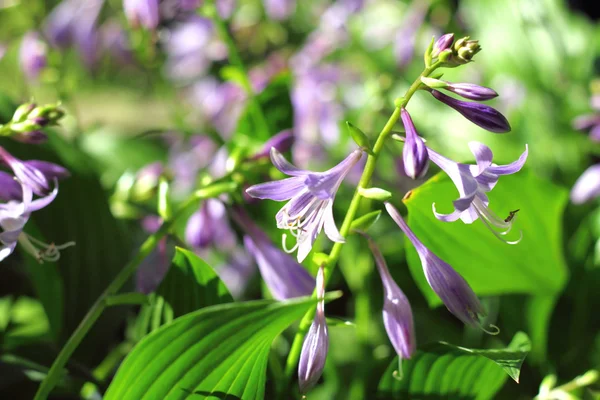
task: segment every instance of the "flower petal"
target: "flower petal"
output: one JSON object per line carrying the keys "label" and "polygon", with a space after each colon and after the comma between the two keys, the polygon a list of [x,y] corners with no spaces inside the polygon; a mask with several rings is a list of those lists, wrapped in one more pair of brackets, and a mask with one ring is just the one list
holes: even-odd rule
{"label": "flower petal", "polygon": [[575,204],[582,204],[600,195],[600,164],[596,164],[588,168],[577,180],[571,191],[570,195],[571,201]]}
{"label": "flower petal", "polygon": [[474,156],[476,161],[479,168],[479,174],[481,173],[492,164],[493,154],[490,148],[483,144],[475,141],[471,141],[468,145]]}
{"label": "flower petal", "polygon": [[329,202],[325,209],[323,217],[324,223],[324,231],[328,238],[334,242],[338,242],[341,243],[346,242],[344,238],[340,233],[336,226],[333,214],[333,202]]}
{"label": "flower petal", "polygon": [[500,166],[492,166],[486,169],[488,173],[499,175],[506,175],[515,173],[519,171],[523,166],[528,156],[528,144],[525,145],[525,150],[517,160],[509,164]]}
{"label": "flower petal", "polygon": [[268,182],[260,184],[254,185],[246,189],[246,193],[252,197],[263,199],[268,199],[276,201],[283,201],[291,199],[299,193],[303,188],[304,184],[302,179],[297,177],[293,177],[277,181]]}
{"label": "flower petal", "polygon": [[287,175],[294,176],[301,176],[311,173],[301,169],[295,166],[286,160],[284,156],[274,147],[271,147],[270,154],[271,160],[273,164],[278,170]]}

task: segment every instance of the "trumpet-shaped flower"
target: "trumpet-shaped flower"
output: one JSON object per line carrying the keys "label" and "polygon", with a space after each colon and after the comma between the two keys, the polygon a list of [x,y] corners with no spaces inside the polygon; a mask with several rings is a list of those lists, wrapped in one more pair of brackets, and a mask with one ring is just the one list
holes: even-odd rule
{"label": "trumpet-shaped flower", "polygon": [[361,158],[362,150],[355,150],[348,157],[331,169],[320,173],[303,170],[296,167],[287,161],[276,149],[271,148],[271,159],[276,168],[292,177],[277,181],[269,182],[252,186],[246,190],[249,195],[256,198],[280,201],[290,200],[276,215],[277,227],[281,229],[290,230],[291,234],[297,238],[297,244],[291,249],[287,249],[285,245],[286,235],[283,235],[284,250],[289,253],[298,249],[297,259],[300,263],[305,259],[322,228],[330,240],[337,242],[345,241],[337,229],[333,216],[333,204],[336,193],[344,178]]}
{"label": "trumpet-shaped flower", "polygon": [[481,324],[481,318],[485,317],[485,311],[478,298],[463,277],[459,274],[448,264],[442,260],[424,245],[411,230],[395,208],[391,204],[386,202],[385,205],[389,214],[398,225],[411,242],[415,248],[421,261],[424,273],[428,283],[434,292],[438,295],[450,312],[466,324],[480,327],[489,334],[497,334],[498,328],[493,326],[494,330],[490,331],[485,330]]}
{"label": "trumpet-shaped flower", "polygon": [[423,141],[419,136],[408,112],[403,108],[401,111],[401,117],[406,133],[406,137],[403,149],[403,164],[406,174],[413,179],[422,178],[428,170],[429,160],[427,149]]}
{"label": "trumpet-shaped flower", "polygon": [[428,148],[429,157],[431,161],[438,165],[450,178],[456,186],[460,196],[453,204],[455,209],[451,214],[443,214],[436,212],[435,203],[431,206],[437,219],[447,222],[452,222],[460,219],[465,223],[469,224],[479,219],[500,239],[510,244],[517,244],[520,240],[509,242],[502,237],[510,232],[514,219],[514,210],[505,220],[499,217],[489,209],[489,200],[486,193],[492,190],[497,183],[500,176],[516,173],[523,167],[528,155],[528,146],[517,160],[509,164],[500,166],[492,164],[493,153],[489,147],[477,142],[470,142],[469,146],[476,159],[476,165],[469,165],[455,162]]}
{"label": "trumpet-shaped flower", "polygon": [[318,381],[322,374],[325,364],[329,346],[328,329],[324,309],[324,296],[325,292],[324,271],[322,266],[317,274],[316,287],[317,295],[320,300],[317,305],[315,317],[305,338],[302,348],[299,362],[298,373],[300,391],[304,393],[314,386]]}

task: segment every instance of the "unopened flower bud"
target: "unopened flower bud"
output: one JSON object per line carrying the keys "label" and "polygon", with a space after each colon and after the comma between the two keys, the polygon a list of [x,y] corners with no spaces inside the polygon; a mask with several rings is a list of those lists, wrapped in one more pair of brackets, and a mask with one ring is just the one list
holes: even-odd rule
{"label": "unopened flower bud", "polygon": [[11,124],[10,127],[13,132],[22,133],[26,133],[32,131],[41,129],[41,125],[32,120],[29,120],[29,119],[22,122],[16,123]]}
{"label": "unopened flower bud", "polygon": [[467,63],[471,61],[474,55],[478,53],[481,49],[481,48],[477,40],[468,40],[471,38],[468,36],[458,40],[453,47],[455,53],[462,62],[463,63]]}
{"label": "unopened flower bud", "polygon": [[300,392],[305,393],[317,383],[321,376],[324,368],[329,346],[328,331],[324,310],[324,296],[325,292],[324,271],[322,266],[318,273],[316,283],[317,296],[319,300],[314,320],[306,336],[302,347],[299,364],[298,373]]}
{"label": "unopened flower bud", "polygon": [[60,103],[56,103],[36,107],[28,114],[27,119],[35,122],[42,126],[49,125],[56,125],[60,119],[64,116],[64,111],[58,107],[60,107]]}
{"label": "unopened flower bud", "polygon": [[13,134],[12,137],[13,139],[23,143],[32,144],[39,144],[43,143],[47,141],[48,137],[43,131],[39,130],[34,130],[32,131],[26,132]]}
{"label": "unopened flower bud", "polygon": [[156,192],[159,182],[159,180],[164,171],[163,166],[161,162],[155,162],[142,167],[136,174],[135,181],[131,189],[131,194],[134,200],[141,201],[150,199]]}
{"label": "unopened flower bud", "polygon": [[11,121],[15,123],[22,122],[26,119],[29,114],[36,106],[36,104],[32,102],[28,102],[30,103],[25,103],[19,106],[16,110]]}
{"label": "unopened flower bud", "polygon": [[440,53],[447,49],[449,49],[452,44],[454,40],[454,35],[453,33],[450,33],[443,35],[439,38],[436,41],[433,47],[433,49],[431,54],[432,58],[439,57]]}
{"label": "unopened flower bud", "polygon": [[401,116],[406,132],[406,137],[403,150],[403,161],[406,174],[413,179],[421,178],[425,175],[428,169],[429,159],[427,149],[422,139],[418,135],[416,129],[408,112],[403,108],[401,111]]}
{"label": "unopened flower bud", "polygon": [[498,96],[498,94],[493,89],[469,83],[452,83],[446,82],[448,83],[445,89],[454,93],[464,98],[472,100],[481,101],[489,100]]}

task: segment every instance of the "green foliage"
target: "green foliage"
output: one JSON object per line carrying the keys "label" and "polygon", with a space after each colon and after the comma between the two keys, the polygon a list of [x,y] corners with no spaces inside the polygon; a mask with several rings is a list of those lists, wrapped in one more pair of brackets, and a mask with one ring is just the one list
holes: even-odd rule
{"label": "green foliage", "polygon": [[267,361],[272,341],[288,326],[303,315],[316,300],[303,298],[284,302],[258,301],[224,304],[210,307],[184,315],[147,336],[132,350],[119,369],[105,396],[107,400],[115,399],[122,400],[146,398],[183,399],[194,395],[249,399],[264,399]]}
{"label": "green foliage", "polygon": [[479,400],[492,399],[496,393],[503,385],[508,375],[518,383],[521,365],[531,348],[531,344],[526,334],[519,332],[514,337],[509,346],[503,349],[481,350],[456,346],[446,343],[441,343],[423,347],[409,360],[404,360],[402,364],[402,378],[394,376],[398,368],[398,359],[392,362],[385,373],[379,385],[377,398],[386,399],[474,399]]}

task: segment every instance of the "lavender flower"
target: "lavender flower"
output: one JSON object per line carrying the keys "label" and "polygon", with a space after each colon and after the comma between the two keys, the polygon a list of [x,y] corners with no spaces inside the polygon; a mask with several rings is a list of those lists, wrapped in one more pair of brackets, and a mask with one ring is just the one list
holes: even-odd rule
{"label": "lavender flower", "polygon": [[458,83],[444,82],[447,84],[444,89],[452,92],[464,98],[477,101],[483,101],[493,99],[499,95],[493,89],[469,83]]}
{"label": "lavender flower", "polygon": [[20,49],[19,57],[21,69],[27,78],[28,79],[33,81],[37,80],[41,72],[47,66],[47,46],[38,32],[30,31],[24,35]]}
{"label": "lavender flower", "polygon": [[225,206],[219,200],[213,199],[207,199],[202,205],[199,210],[192,215],[189,219],[186,227],[185,234],[186,241],[195,248],[204,249],[214,245],[224,250],[234,248],[236,241],[236,237],[227,220],[227,215]]}
{"label": "lavender flower", "polygon": [[450,48],[454,40],[454,35],[453,33],[449,33],[443,35],[435,41],[432,51],[431,56],[432,58],[436,58],[441,52]]}
{"label": "lavender flower", "polygon": [[432,90],[431,92],[434,97],[438,100],[453,108],[470,121],[486,130],[497,133],[509,132],[511,129],[510,125],[505,117],[495,109],[486,105],[473,102],[467,102],[458,100],[448,96],[436,90]]}
{"label": "lavender flower", "polygon": [[324,310],[324,296],[325,292],[324,271],[322,265],[318,272],[316,284],[317,297],[320,299],[317,305],[315,317],[304,340],[300,356],[298,371],[298,375],[300,391],[304,393],[310,389],[317,383],[321,376],[325,365],[329,345],[328,330]]}
{"label": "lavender flower", "polygon": [[296,7],[296,0],[264,0],[265,11],[269,18],[276,20],[284,20],[290,17],[293,13]]}
{"label": "lavender flower", "polygon": [[577,180],[571,191],[570,195],[571,201],[575,204],[582,204],[591,200],[599,196],[600,194],[600,164],[596,164],[588,168]]}
{"label": "lavender flower", "polygon": [[408,112],[403,108],[401,111],[401,117],[405,128],[406,134],[403,150],[403,163],[406,174],[413,179],[417,179],[423,177],[426,173],[428,169],[429,159],[426,146],[423,141],[419,136]]}
{"label": "lavender flower", "polygon": [[362,158],[362,150],[355,150],[343,161],[328,171],[320,173],[302,170],[289,163],[274,147],[271,151],[271,159],[276,168],[282,172],[293,177],[285,179],[252,186],[246,190],[249,195],[256,198],[280,201],[291,200],[276,214],[277,228],[290,230],[291,234],[297,238],[297,244],[291,249],[287,249],[285,245],[286,234],[283,235],[284,250],[289,253],[298,249],[297,259],[300,263],[305,259],[318,235],[323,228],[330,240],[337,242],[345,241],[337,229],[333,216],[333,203],[338,189],[345,177],[352,168]]}
{"label": "lavender flower", "polygon": [[272,148],[274,148],[281,153],[286,152],[290,149],[294,141],[294,137],[293,133],[291,129],[287,129],[278,133],[265,142],[263,146],[260,151],[253,155],[251,158],[253,160],[269,157]]}
{"label": "lavender flower", "polygon": [[387,265],[384,258],[379,249],[372,239],[368,238],[369,246],[373,254],[382,281],[384,292],[383,321],[388,337],[400,359],[410,359],[416,348],[416,344],[412,311],[408,300],[396,283],[389,272]]}
{"label": "lavender flower", "polygon": [[287,254],[274,246],[267,236],[250,218],[243,209],[235,208],[232,215],[238,224],[242,227],[246,234],[244,237],[244,244],[249,253],[255,259],[262,277],[269,290],[275,299],[281,300],[308,295],[313,291],[315,281],[305,269]]}
{"label": "lavender flower", "polygon": [[156,29],[159,23],[159,7],[158,0],[123,0],[123,5],[125,14],[131,26],[135,28],[141,26],[147,29],[152,30]]}
{"label": "lavender flower", "polygon": [[485,330],[481,325],[480,319],[485,316],[485,311],[475,294],[466,281],[448,264],[438,257],[432,252],[415,236],[396,209],[389,203],[385,202],[385,206],[389,214],[409,239],[417,251],[422,264],[425,276],[432,290],[439,296],[450,312],[466,324],[479,327],[485,331],[492,334],[498,333]]}
{"label": "lavender flower", "polygon": [[406,66],[412,61],[414,54],[416,40],[419,29],[422,25],[430,5],[428,1],[416,0],[418,1],[412,1],[406,16],[402,22],[401,27],[396,34],[394,46],[394,53],[397,65],[402,68]]}
{"label": "lavender flower", "polygon": [[430,160],[439,166],[451,179],[459,192],[460,198],[453,202],[455,210],[449,214],[441,214],[436,211],[434,202],[432,206],[434,214],[437,219],[447,222],[455,221],[460,218],[464,223],[469,224],[480,218],[488,229],[498,238],[510,244],[517,244],[521,239],[511,242],[502,237],[510,232],[515,218],[501,219],[488,208],[489,202],[486,192],[491,191],[498,181],[500,176],[516,173],[523,167],[528,155],[528,145],[519,159],[510,164],[499,166],[492,164],[493,154],[489,148],[481,143],[470,141],[469,146],[475,157],[477,165],[467,165],[453,161],[428,148]]}
{"label": "lavender flower", "polygon": [[7,152],[4,148],[0,147],[0,160],[2,161],[12,169],[18,181],[30,188],[36,195],[41,196],[47,195],[51,190],[50,182],[69,176],[69,172],[64,168],[58,165],[51,163],[37,160],[21,161]]}

